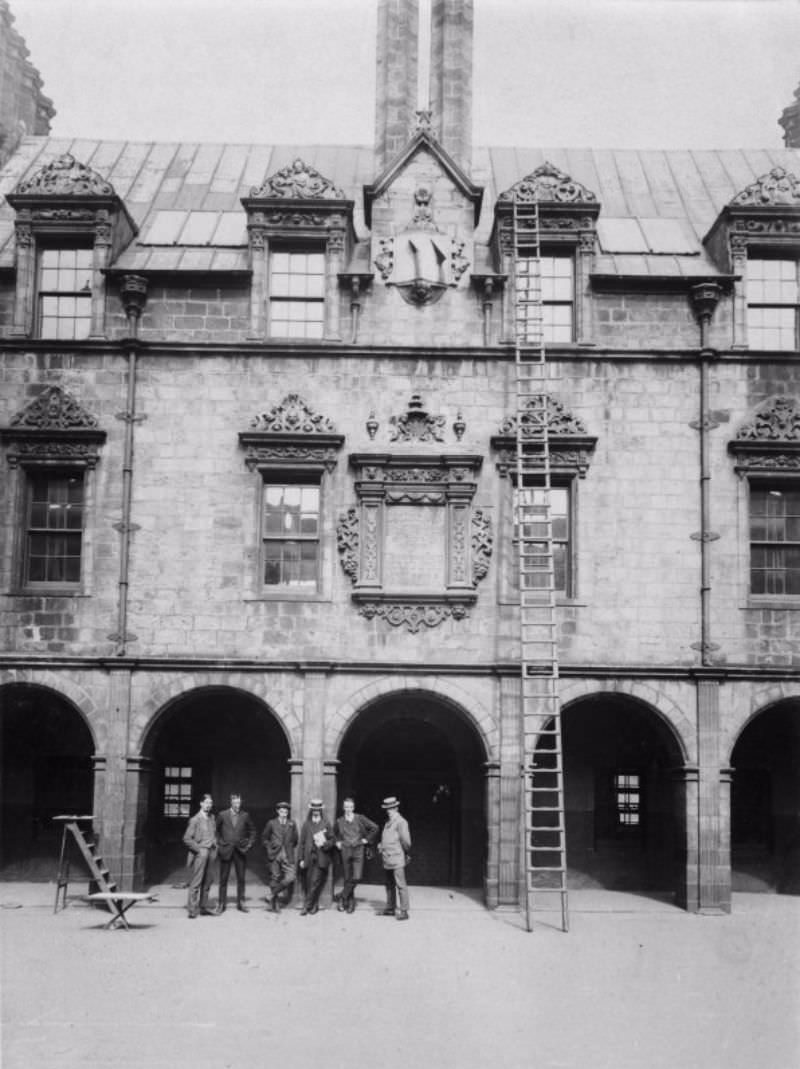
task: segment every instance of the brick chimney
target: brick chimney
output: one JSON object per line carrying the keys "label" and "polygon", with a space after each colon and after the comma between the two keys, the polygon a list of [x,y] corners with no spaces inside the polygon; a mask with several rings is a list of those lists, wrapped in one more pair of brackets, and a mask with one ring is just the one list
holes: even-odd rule
{"label": "brick chimney", "polygon": [[473,0],[431,0],[431,17],[430,102],[433,126],[442,145],[468,175],[472,169],[472,83],[473,61]]}
{"label": "brick chimney", "polygon": [[800,148],[800,85],[794,94],[795,99],[794,103],[785,108],[778,122],[784,129],[784,143],[787,148]]}
{"label": "brick chimney", "polygon": [[417,98],[419,32],[419,0],[379,0],[377,32],[377,67],[375,145],[377,170],[379,174],[407,143],[410,138],[418,105]]}

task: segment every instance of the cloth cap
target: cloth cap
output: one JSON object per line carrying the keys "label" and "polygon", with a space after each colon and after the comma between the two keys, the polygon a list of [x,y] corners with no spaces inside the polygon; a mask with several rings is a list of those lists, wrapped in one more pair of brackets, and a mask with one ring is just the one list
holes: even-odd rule
{"label": "cloth cap", "polygon": [[282,808],[289,810],[292,808],[289,803],[285,801],[279,801],[275,807],[276,811]]}
{"label": "cloth cap", "polygon": [[386,810],[397,808],[399,807],[399,801],[395,796],[391,796],[384,799],[382,803],[382,808]]}

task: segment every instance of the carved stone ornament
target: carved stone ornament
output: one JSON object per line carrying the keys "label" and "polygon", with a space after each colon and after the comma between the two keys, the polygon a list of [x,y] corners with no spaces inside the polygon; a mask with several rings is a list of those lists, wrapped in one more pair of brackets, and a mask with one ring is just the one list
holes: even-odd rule
{"label": "carved stone ornament", "polygon": [[260,187],[252,187],[250,194],[251,198],[272,198],[314,200],[345,200],[345,194],[328,179],[307,164],[301,158],[296,158],[293,162],[280,170],[270,177],[266,178]]}
{"label": "carved stone ornament", "polygon": [[736,469],[740,474],[762,472],[800,472],[800,404],[795,398],[777,397],[763,404],[752,420],[740,429],[736,439],[729,443],[729,451],[737,458]]}
{"label": "carved stone ornament", "polygon": [[[536,465],[537,451],[540,447],[544,420],[546,424],[551,469],[562,474],[578,475],[581,479],[585,477],[597,442],[596,437],[588,435],[583,423],[550,395],[530,398],[522,415],[522,432],[520,436],[525,450],[526,466]],[[502,478],[516,467],[518,418],[515,413],[504,420],[498,432],[491,440],[492,448],[497,452],[497,469]]]}
{"label": "carved stone ornament", "polygon": [[498,201],[515,201],[522,204],[528,204],[536,202],[565,203],[592,203],[597,201],[597,195],[547,161],[528,175],[500,194]]}
{"label": "carved stone ornament", "polygon": [[383,620],[393,627],[403,627],[412,634],[418,633],[422,627],[431,628],[436,627],[449,617],[458,620],[465,618],[468,614],[467,606],[460,603],[428,603],[418,601],[414,603],[369,601],[359,605],[358,612],[368,620],[375,618]]}
{"label": "carved stone ornament", "polygon": [[338,433],[330,419],[314,412],[298,394],[292,393],[272,409],[253,417],[250,431],[239,433],[240,442],[245,448],[245,462],[250,469],[261,467],[280,467],[334,470],[338,453],[344,441],[344,436]]}
{"label": "carved stone ornament", "polygon": [[443,431],[446,419],[443,415],[435,416],[429,415],[425,409],[419,394],[413,394],[409,402],[406,414],[392,416],[389,421],[393,429],[390,433],[390,441],[417,441],[421,442],[432,441],[444,442]]}
{"label": "carved stone ornament", "polygon": [[782,167],[775,167],[769,172],[761,176],[732,199],[731,205],[740,206],[770,207],[775,206],[800,206],[800,180],[792,173],[787,171]]}
{"label": "carved stone ornament", "polygon": [[432,119],[432,110],[429,108],[415,110],[415,118],[411,132],[412,137],[420,133],[424,133],[430,137],[435,137]]}
{"label": "carved stone ornament", "polygon": [[13,195],[74,196],[115,196],[115,190],[111,184],[86,165],[77,161],[71,154],[65,153],[38,170],[31,178],[18,184]]}
{"label": "carved stone ornament", "polygon": [[389,238],[384,238],[379,241],[380,251],[374,261],[374,264],[378,271],[383,281],[388,281],[393,272],[394,260],[393,239]]}
{"label": "carved stone ornament", "polygon": [[477,586],[478,582],[484,578],[488,572],[489,564],[493,549],[493,537],[491,520],[488,514],[482,509],[477,509],[473,511],[471,523],[472,573],[473,585]]}
{"label": "carved stone ornament", "polygon": [[340,557],[342,569],[352,582],[356,582],[358,577],[359,551],[359,526],[358,509],[350,508],[345,515],[340,518],[336,531],[337,535],[337,547]]}
{"label": "carved stone ornament", "polygon": [[49,463],[59,461],[86,467],[94,467],[98,459],[98,447],[106,439],[106,432],[98,428],[98,420],[85,410],[76,399],[58,386],[52,386],[43,391],[38,397],[13,417],[9,427],[0,429],[0,440],[11,444],[7,458],[12,467],[25,462]]}

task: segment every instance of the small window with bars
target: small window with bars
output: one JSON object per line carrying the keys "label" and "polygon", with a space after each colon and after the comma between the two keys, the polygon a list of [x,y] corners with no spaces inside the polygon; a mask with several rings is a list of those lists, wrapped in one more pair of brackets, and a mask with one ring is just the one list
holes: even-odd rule
{"label": "small window with bars", "polygon": [[516,284],[518,327],[521,343],[529,345],[538,345],[541,323],[541,340],[546,344],[568,344],[574,340],[575,281],[574,276],[574,257],[570,254],[542,254],[537,261],[533,254],[523,252],[516,264]]}
{"label": "small window with bars", "polygon": [[754,595],[800,596],[800,488],[751,485],[749,496],[750,524],[750,593]]}
{"label": "small window with bars", "polygon": [[80,583],[83,530],[84,498],[84,478],[82,472],[41,473],[35,472],[28,476],[28,501],[24,567],[24,585],[76,585]]}
{"label": "small window with bars", "polygon": [[798,283],[798,269],[800,261],[794,260],[748,258],[746,275],[748,345],[752,348],[770,350],[793,351],[798,348],[798,308],[800,304],[800,287]]}
{"label": "small window with bars", "polygon": [[[564,597],[573,597],[572,566],[571,506],[571,488],[567,486],[552,486],[549,492],[549,503],[554,583],[555,594]],[[524,536],[526,541],[526,562],[523,569],[530,569],[530,574],[521,576],[523,588],[542,590],[542,571],[547,561],[547,543],[535,541],[540,529],[538,524],[525,524]],[[538,510],[545,505],[545,489],[525,487],[524,492],[526,502]],[[513,567],[516,575],[519,570],[519,529],[515,521],[513,539],[514,552]]]}
{"label": "small window with bars", "polygon": [[324,322],[325,270],[325,256],[323,252],[305,251],[276,251],[270,255],[269,312],[269,337],[296,339],[319,339],[323,337]]}
{"label": "small window with bars", "polygon": [[296,481],[277,481],[267,478],[264,484],[262,534],[263,580],[265,591],[282,588],[294,591],[315,593],[319,590],[320,570],[320,480]]}
{"label": "small window with bars", "polygon": [[91,248],[45,248],[40,251],[38,287],[39,336],[46,339],[69,340],[82,340],[88,338],[91,330],[92,273],[93,252]]}
{"label": "small window with bars", "polygon": [[633,772],[616,772],[613,776],[614,801],[617,827],[621,829],[639,827],[641,822],[641,779],[639,773]]}
{"label": "small window with bars", "polygon": [[164,770],[163,813],[164,817],[187,818],[191,815],[192,787],[192,766],[166,766]]}

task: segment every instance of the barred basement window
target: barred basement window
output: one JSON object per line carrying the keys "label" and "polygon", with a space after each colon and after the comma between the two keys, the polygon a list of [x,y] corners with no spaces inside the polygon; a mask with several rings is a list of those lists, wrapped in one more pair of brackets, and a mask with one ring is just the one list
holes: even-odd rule
{"label": "barred basement window", "polygon": [[556,255],[544,254],[539,257],[540,273],[537,274],[536,261],[530,252],[521,257],[517,262],[518,273],[516,281],[517,294],[519,299],[518,312],[524,317],[524,341],[531,345],[538,344],[537,323],[537,291],[541,293],[542,323],[542,339],[544,343],[567,344],[574,340],[575,303],[574,258],[570,253]]}
{"label": "barred basement window", "polygon": [[306,479],[274,481],[268,478],[264,484],[262,533],[263,571],[263,582],[266,589],[282,587],[300,591],[318,592],[320,576],[320,481],[310,476]]}
{"label": "barred basement window", "polygon": [[269,311],[269,336],[293,339],[322,339],[324,326],[325,258],[324,252],[304,251],[273,251],[270,256]]}
{"label": "barred basement window", "polygon": [[28,500],[24,566],[24,585],[29,586],[60,585],[79,585],[81,578],[81,563],[84,504],[84,477],[82,471],[54,473],[48,472],[30,472],[28,476]]}
{"label": "barred basement window", "polygon": [[187,818],[191,815],[192,783],[192,766],[165,766],[164,771],[163,813],[164,817]]}
{"label": "barred basement window", "polygon": [[46,339],[81,340],[89,337],[91,329],[93,250],[89,248],[43,248],[40,253],[38,283],[39,336]]}
{"label": "barred basement window", "polygon": [[754,595],[800,595],[800,488],[794,489],[778,486],[750,485],[750,592]]}
{"label": "barred basement window", "polygon": [[798,269],[800,262],[796,260],[747,258],[747,322],[749,347],[757,349],[793,351],[798,348],[798,308],[800,304],[800,288],[798,284]]}
{"label": "barred basement window", "polygon": [[615,808],[618,827],[623,828],[636,827],[640,825],[641,811],[641,785],[639,773],[623,772],[614,773],[613,781]]}

